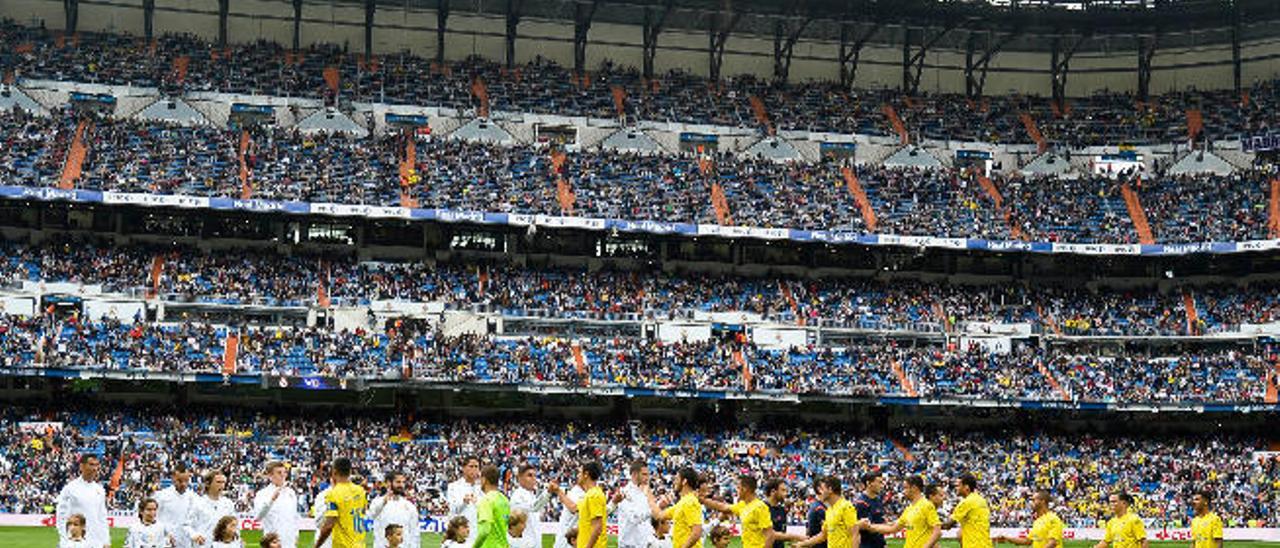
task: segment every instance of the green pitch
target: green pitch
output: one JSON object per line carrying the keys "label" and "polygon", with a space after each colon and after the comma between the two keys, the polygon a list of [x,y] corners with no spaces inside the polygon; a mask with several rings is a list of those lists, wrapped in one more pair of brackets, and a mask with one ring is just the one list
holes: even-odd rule
{"label": "green pitch", "polygon": [[[12,527],[0,527],[0,547],[10,548],[57,548],[57,533],[52,528]],[[1277,548],[1280,544],[1261,542],[1240,542],[1226,541],[1226,545],[1232,548]],[[422,536],[422,548],[439,548],[442,539],[440,534],[429,533]],[[245,531],[242,539],[246,548],[257,548],[260,535],[258,531]],[[126,529],[112,529],[113,547],[122,547],[127,533]],[[1189,542],[1152,542],[1151,546],[1160,548],[1189,547]],[[1091,548],[1095,543],[1091,541],[1067,541],[1064,548]],[[299,547],[311,548],[313,538],[311,532],[302,532]],[[941,548],[959,548],[958,542],[951,540],[944,540],[941,544]],[[888,548],[901,548],[902,540],[890,540]],[[544,539],[544,548],[550,548],[553,544],[553,538],[547,535]],[[730,548],[740,548],[740,542],[736,538],[730,543]],[[609,537],[609,548],[616,547],[615,538]],[[372,547],[372,536],[368,543]],[[1000,545],[1008,547],[1013,545]]]}

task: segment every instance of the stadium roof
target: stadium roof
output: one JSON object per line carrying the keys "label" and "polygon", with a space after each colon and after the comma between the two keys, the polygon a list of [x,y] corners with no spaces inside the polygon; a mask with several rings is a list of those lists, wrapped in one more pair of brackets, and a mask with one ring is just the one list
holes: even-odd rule
{"label": "stadium roof", "polygon": [[[1050,51],[1054,36],[1089,36],[1079,47],[1080,51],[1135,51],[1138,35],[1161,34],[1160,48],[1230,43],[1234,22],[1239,21],[1242,42],[1280,35],[1272,22],[1280,20],[1280,3],[1273,0],[754,0],[372,0],[388,9],[420,8],[435,9],[446,4],[451,11],[503,16],[512,7],[524,17],[574,22],[576,6],[598,2],[604,8],[595,11],[594,21],[638,25],[668,8],[672,10],[664,20],[665,29],[707,31],[719,21],[733,20],[732,33],[773,37],[780,21],[804,22],[803,39],[839,41],[843,29],[859,35],[878,27],[869,42],[875,44],[902,44],[903,27],[949,31],[935,42],[935,46],[963,49],[970,33],[1013,34],[1005,49],[1020,51]],[[362,0],[331,0],[322,3],[362,4]]]}

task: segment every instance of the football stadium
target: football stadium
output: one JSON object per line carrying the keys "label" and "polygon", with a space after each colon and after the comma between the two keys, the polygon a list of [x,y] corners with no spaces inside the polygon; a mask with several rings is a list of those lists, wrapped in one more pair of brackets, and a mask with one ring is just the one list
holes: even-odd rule
{"label": "football stadium", "polygon": [[1280,98],[1280,1],[1255,0],[0,0],[0,548],[1280,548]]}

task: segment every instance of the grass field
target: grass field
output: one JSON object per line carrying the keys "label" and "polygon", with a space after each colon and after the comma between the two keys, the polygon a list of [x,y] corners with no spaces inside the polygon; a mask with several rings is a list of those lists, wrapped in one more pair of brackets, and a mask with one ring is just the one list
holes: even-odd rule
{"label": "grass field", "polygon": [[[57,548],[57,533],[52,528],[12,527],[0,527],[0,548]],[[1224,544],[1233,548],[1280,548],[1280,543],[1254,542],[1236,542],[1228,541]],[[427,533],[422,536],[422,548],[439,548],[441,541],[441,534]],[[243,539],[246,548],[257,548],[260,535],[257,531],[245,531]],[[122,547],[127,531],[123,529],[112,529],[113,548]],[[1189,547],[1189,542],[1152,542],[1150,546],[1162,548]],[[1089,548],[1093,546],[1094,541],[1067,541],[1064,548]],[[311,532],[302,532],[299,547],[311,548],[313,538]],[[944,540],[941,544],[941,548],[959,548],[958,542],[951,540]],[[890,539],[889,548],[901,548],[903,541]],[[552,537],[548,536],[544,538],[544,547],[549,548],[552,544]],[[735,539],[730,543],[730,548],[740,548],[739,540]],[[609,537],[609,548],[616,548],[615,538]],[[372,536],[369,540],[372,546]]]}

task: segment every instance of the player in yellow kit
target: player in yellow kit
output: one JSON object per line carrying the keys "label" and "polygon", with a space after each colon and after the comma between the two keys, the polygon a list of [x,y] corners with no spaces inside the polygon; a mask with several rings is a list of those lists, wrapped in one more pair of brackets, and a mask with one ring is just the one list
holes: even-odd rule
{"label": "player in yellow kit", "polygon": [[753,475],[744,474],[738,478],[738,501],[731,505],[706,497],[700,498],[700,502],[707,508],[723,513],[736,515],[741,521],[741,530],[742,548],[768,548],[776,542],[802,540],[803,536],[774,531],[769,506],[757,496],[757,480]]}
{"label": "player in yellow kit", "polygon": [[653,495],[649,492],[649,499],[652,517],[658,520],[672,520],[672,548],[702,548],[702,539],[704,526],[703,507],[697,495],[702,481],[694,468],[684,467],[677,472],[673,490],[680,496],[679,500],[673,505],[664,509],[659,506]]}
{"label": "player in yellow kit", "polygon": [[962,499],[953,510],[951,516],[943,525],[943,529],[950,529],[958,524],[960,528],[959,537],[962,548],[992,548],[992,543],[990,535],[990,509],[987,501],[978,491],[976,477],[971,474],[965,474],[956,480],[956,489]]}
{"label": "player in yellow kit", "polygon": [[841,482],[834,476],[825,476],[818,481],[818,494],[826,508],[825,517],[821,531],[816,535],[793,545],[793,548],[804,548],[824,543],[829,548],[856,548],[860,543],[860,533],[862,525],[858,518],[856,507],[842,496]]}
{"label": "player in yellow kit", "polygon": [[1141,519],[1134,513],[1129,510],[1134,500],[1128,492],[1118,492],[1110,495],[1109,502],[1114,517],[1107,522],[1104,539],[1096,544],[1096,548],[1149,548],[1144,525]]}
{"label": "player in yellow kit", "polygon": [[348,458],[338,458],[333,461],[330,472],[332,484],[325,497],[326,512],[314,545],[321,546],[332,537],[332,548],[363,548],[365,544],[365,535],[369,528],[365,518],[365,511],[367,507],[367,496],[365,490],[351,481],[352,463]]}
{"label": "player in yellow kit", "polygon": [[552,485],[548,492],[558,496],[568,512],[577,512],[577,526],[573,538],[573,548],[606,548],[608,536],[606,528],[607,516],[607,500],[598,483],[603,474],[602,466],[596,461],[588,461],[580,465],[577,484],[585,493],[581,499],[574,500],[556,485]]}
{"label": "player in yellow kit", "polygon": [[927,493],[924,487],[923,479],[917,476],[911,476],[906,479],[905,494],[911,504],[901,515],[896,522],[884,524],[872,524],[865,520],[861,522],[862,529],[886,535],[891,535],[905,530],[907,534],[904,548],[933,548],[941,538],[941,523],[934,503],[929,498],[941,495],[942,489],[936,485],[930,485]]}
{"label": "player in yellow kit", "polygon": [[1223,548],[1223,523],[1220,517],[1209,508],[1212,501],[1212,494],[1207,490],[1201,490],[1193,496],[1193,507],[1194,515],[1191,526],[1193,538],[1192,548]]}
{"label": "player in yellow kit", "polygon": [[996,543],[1007,543],[1035,548],[1063,548],[1065,524],[1050,508],[1052,497],[1048,490],[1041,489],[1032,497],[1032,509],[1035,519],[1028,538],[1019,538],[1002,536],[994,539]]}

